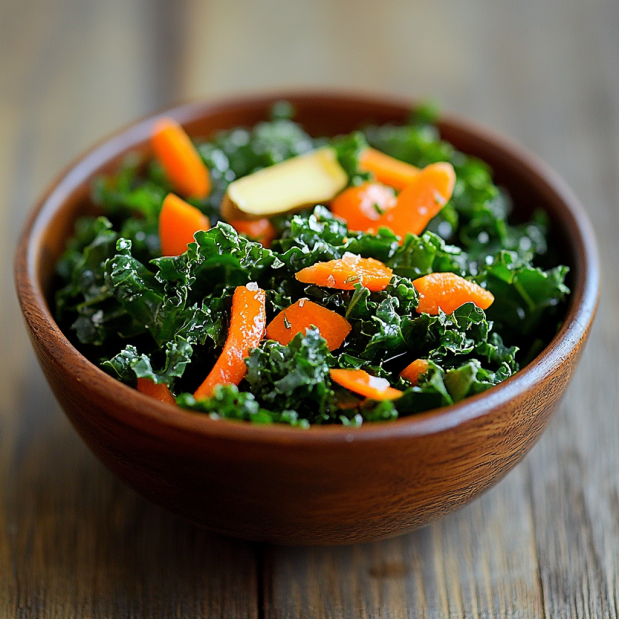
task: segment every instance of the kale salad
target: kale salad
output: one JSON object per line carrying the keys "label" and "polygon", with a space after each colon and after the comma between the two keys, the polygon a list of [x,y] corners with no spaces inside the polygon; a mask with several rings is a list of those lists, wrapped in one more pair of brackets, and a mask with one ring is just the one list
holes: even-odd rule
{"label": "kale salad", "polygon": [[499,384],[532,360],[555,335],[565,312],[567,267],[558,265],[545,212],[535,210],[531,221],[512,221],[510,196],[493,182],[490,166],[442,140],[431,108],[419,107],[405,125],[366,126],[348,135],[312,137],[294,119],[294,110],[287,102],[274,104],[270,120],[193,140],[170,118],[156,122],[151,140],[154,157],[146,161],[130,155],[116,174],[96,179],[91,195],[100,215],[80,218],[57,267],[55,316],[63,332],[87,358],[118,380],[160,400],[211,417],[308,427],[312,424],[360,425],[365,422],[390,420],[449,405]]}

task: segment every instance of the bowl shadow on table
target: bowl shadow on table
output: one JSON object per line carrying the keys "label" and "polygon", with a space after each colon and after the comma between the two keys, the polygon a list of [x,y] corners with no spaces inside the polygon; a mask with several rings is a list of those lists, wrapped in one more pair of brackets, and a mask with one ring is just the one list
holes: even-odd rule
{"label": "bowl shadow on table", "polygon": [[171,614],[181,608],[188,613],[231,611],[230,604],[246,611],[260,603],[259,588],[264,589],[264,603],[272,608],[284,603],[291,591],[300,592],[298,603],[310,605],[323,596],[325,604],[336,605],[360,600],[364,607],[371,608],[387,595],[406,604],[416,604],[421,594],[428,604],[439,604],[447,586],[462,586],[460,582],[445,583],[445,570],[455,578],[485,567],[499,574],[513,574],[515,569],[531,560],[526,509],[518,500],[526,483],[527,465],[518,467],[498,487],[458,512],[413,533],[384,541],[340,547],[280,547],[246,542],[211,533],[163,510],[124,485],[96,460],[67,422],[33,360],[29,377],[22,387],[21,417],[12,458],[6,500],[11,559],[22,604],[55,599],[78,605],[141,612],[168,607]]}
{"label": "bowl shadow on table", "polygon": [[256,604],[256,552],[253,544],[214,534],[172,515],[143,498],[114,477],[90,452],[70,425],[45,382],[33,359],[30,372],[21,389],[20,416],[9,465],[5,493],[5,504],[10,556],[18,605],[43,605],[109,608],[109,616],[148,612],[149,608],[161,610],[168,606],[170,615],[195,616],[232,612],[230,605]]}

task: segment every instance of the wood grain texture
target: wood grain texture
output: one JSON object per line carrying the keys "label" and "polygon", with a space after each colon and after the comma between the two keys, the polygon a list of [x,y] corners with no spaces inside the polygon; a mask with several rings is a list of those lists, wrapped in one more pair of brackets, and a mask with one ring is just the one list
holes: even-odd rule
{"label": "wood grain texture", "polygon": [[173,517],[143,499],[114,478],[85,447],[63,415],[35,363],[13,291],[11,264],[16,239],[34,199],[68,161],[107,133],[170,100],[172,89],[157,79],[151,51],[155,39],[162,55],[176,37],[161,45],[166,26],[149,2],[111,2],[102,4],[63,0],[52,3],[35,0],[0,2],[0,286],[0,570],[0,617],[257,617],[256,561],[253,547],[207,533]]}
{"label": "wood grain texture", "polygon": [[537,571],[537,562],[532,515],[528,505],[519,498],[527,493],[527,472],[520,467],[495,489],[478,501],[457,513],[412,534],[380,543],[344,548],[322,549],[295,549],[269,548],[265,553],[265,616],[286,618],[333,617],[431,617],[439,618],[462,617],[539,617],[542,611],[542,594]]}

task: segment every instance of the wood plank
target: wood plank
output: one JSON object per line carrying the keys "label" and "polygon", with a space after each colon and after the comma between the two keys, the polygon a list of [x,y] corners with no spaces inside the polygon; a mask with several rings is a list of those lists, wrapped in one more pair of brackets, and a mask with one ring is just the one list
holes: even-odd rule
{"label": "wood plank", "polygon": [[253,545],[209,534],[162,511],[116,480],[86,449],[56,404],[33,357],[14,295],[11,264],[16,238],[29,209],[46,184],[79,152],[114,129],[168,102],[175,95],[169,82],[159,82],[152,49],[156,43],[162,54],[177,42],[178,32],[166,40],[166,22],[157,14],[157,2],[111,2],[102,4],[65,0],[49,3],[38,0],[13,0],[0,4],[0,259],[0,340],[2,344],[0,374],[0,617],[257,617],[256,561]]}
{"label": "wood plank", "polygon": [[454,617],[539,617],[542,609],[531,515],[527,503],[520,500],[526,493],[526,471],[521,468],[512,473],[500,486],[463,510],[412,534],[378,543],[350,547],[326,548],[269,548],[265,554],[265,617],[291,618],[380,617],[430,617],[440,619]]}

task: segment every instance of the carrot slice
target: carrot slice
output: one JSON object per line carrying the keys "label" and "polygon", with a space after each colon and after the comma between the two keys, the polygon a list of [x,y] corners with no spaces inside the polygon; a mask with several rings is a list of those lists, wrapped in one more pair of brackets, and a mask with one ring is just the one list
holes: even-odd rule
{"label": "carrot slice", "polygon": [[362,258],[357,255],[346,252],[342,258],[325,262],[319,262],[296,273],[295,277],[299,282],[344,290],[353,290],[356,284],[361,284],[374,292],[383,290],[387,287],[392,276],[392,270],[379,261],[371,258]]}
{"label": "carrot slice", "polygon": [[297,333],[305,333],[307,328],[311,326],[317,327],[321,335],[327,342],[330,351],[340,347],[352,328],[349,322],[337,313],[306,299],[301,299],[286,309],[277,314],[267,327],[266,337],[276,341],[283,345],[287,345]]}
{"label": "carrot slice", "polygon": [[396,205],[396,199],[392,189],[380,183],[368,182],[355,187],[350,187],[338,195],[331,203],[331,210],[337,216],[345,220],[350,230],[366,232],[376,229],[381,216]]}
{"label": "carrot slice", "polygon": [[163,402],[176,405],[176,401],[172,395],[168,387],[165,383],[158,384],[148,378],[137,378],[137,390],[142,393]]}
{"label": "carrot slice", "polygon": [[167,256],[176,256],[186,252],[188,243],[194,242],[194,233],[200,230],[207,230],[211,227],[209,220],[200,210],[186,202],[174,194],[170,193],[165,197],[159,219],[159,233],[162,255]]}
{"label": "carrot slice", "polygon": [[266,320],[265,302],[266,298],[265,291],[252,284],[246,286],[238,286],[235,290],[233,297],[231,319],[227,338],[221,354],[210,373],[194,394],[195,399],[212,396],[215,386],[231,384],[238,385],[248,371],[244,360],[249,354],[249,350],[258,346],[265,332]]}
{"label": "carrot slice", "polygon": [[373,172],[378,181],[397,189],[402,189],[408,185],[420,172],[419,168],[390,156],[382,152],[372,148],[367,148],[361,155],[359,161],[362,170]]}
{"label": "carrot slice", "polygon": [[398,195],[396,206],[384,214],[378,222],[378,226],[387,226],[396,234],[403,237],[409,232],[417,235],[421,234],[431,219],[438,214],[452,196],[456,178],[455,172],[452,165],[446,161],[427,165]]}
{"label": "carrot slice", "polygon": [[417,385],[419,377],[427,371],[429,366],[428,361],[423,359],[417,359],[409,364],[400,374],[401,377],[409,381],[414,385]]}
{"label": "carrot slice", "polygon": [[373,376],[363,370],[355,369],[331,369],[330,373],[332,380],[344,387],[356,393],[375,400],[392,400],[400,397],[404,394],[400,391],[391,387],[386,379]]}
{"label": "carrot slice", "polygon": [[156,157],[162,166],[167,177],[178,192],[187,197],[204,198],[209,194],[211,185],[209,171],[184,129],[174,120],[170,118],[162,118],[155,123],[151,138],[151,143]]}
{"label": "carrot slice", "polygon": [[485,310],[494,302],[494,295],[480,286],[453,273],[433,273],[414,280],[413,284],[419,293],[420,300],[417,309],[418,313],[438,314],[439,308],[448,315],[465,303],[470,302]]}
{"label": "carrot slice", "polygon": [[269,248],[272,240],[276,237],[276,231],[270,220],[266,218],[251,221],[247,220],[233,220],[229,222],[235,229],[238,232],[245,235],[253,240],[261,242],[265,248]]}

